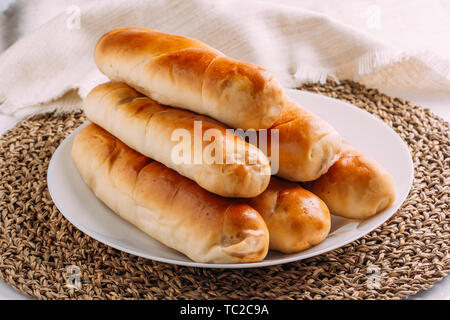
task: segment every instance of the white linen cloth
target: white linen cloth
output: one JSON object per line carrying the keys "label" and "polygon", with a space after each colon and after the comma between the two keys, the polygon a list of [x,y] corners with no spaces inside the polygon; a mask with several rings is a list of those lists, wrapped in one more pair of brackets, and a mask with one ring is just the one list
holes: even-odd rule
{"label": "white linen cloth", "polygon": [[[93,49],[99,37],[112,28],[138,26],[196,38],[234,58],[255,63],[273,72],[285,87],[296,87],[307,81],[325,81],[328,76],[338,79],[352,79],[379,89],[400,89],[450,92],[450,3],[446,1],[374,1],[284,0],[280,1],[246,0],[103,0],[99,1],[77,0],[30,0],[18,2],[0,16],[0,49],[6,49],[0,56],[0,112],[20,117],[54,110],[63,111],[80,107],[82,98],[96,85],[107,80],[96,68],[93,58]],[[11,45],[13,35],[21,39]]]}

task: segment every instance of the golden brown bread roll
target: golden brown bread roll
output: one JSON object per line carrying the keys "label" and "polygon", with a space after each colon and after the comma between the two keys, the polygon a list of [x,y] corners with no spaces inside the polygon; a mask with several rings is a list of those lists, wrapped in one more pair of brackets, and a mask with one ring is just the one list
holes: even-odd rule
{"label": "golden brown bread roll", "polygon": [[285,99],[281,86],[272,74],[261,67],[229,58],[220,52],[198,41],[177,35],[167,34],[144,28],[123,28],[110,31],[99,40],[95,49],[95,61],[99,69],[112,80],[124,82],[160,103],[189,110],[212,117],[234,128],[255,129],[270,127],[280,115]]}
{"label": "golden brown bread roll", "polygon": [[[315,180],[328,171],[332,164],[340,157],[342,140],[340,136],[333,127],[324,120],[297,105],[294,101],[288,100],[282,114],[272,127],[271,130],[278,129],[279,137],[279,169],[277,175],[291,181],[302,182]],[[268,155],[271,156],[270,140],[269,139]]]}
{"label": "golden brown bread roll", "polygon": [[[270,180],[270,165],[264,153],[256,147],[245,142],[235,135],[226,132],[226,128],[218,122],[206,117],[187,111],[164,106],[141,94],[125,84],[117,82],[110,82],[98,86],[91,91],[84,102],[84,111],[89,119],[109,132],[133,149],[163,164],[198,183],[202,187],[211,192],[226,197],[254,197],[264,191]],[[214,143],[203,139],[208,129],[214,129],[215,134]],[[185,141],[190,154],[176,151]],[[189,137],[181,137],[173,136],[178,129],[183,129]],[[201,121],[201,127],[194,138],[195,121]],[[212,144],[218,147],[214,149],[210,148]],[[214,153],[214,157],[207,157]]]}
{"label": "golden brown bread roll", "polygon": [[315,181],[307,183],[306,186],[309,190],[321,198],[328,206],[332,214],[355,219],[364,219],[374,215],[389,207],[395,201],[395,183],[393,178],[390,173],[375,160],[363,154],[346,142],[343,145],[343,153],[339,160],[329,169],[327,173]]}
{"label": "golden brown bread roll", "polygon": [[121,217],[164,244],[185,254],[194,261],[209,263],[240,263],[262,261],[267,254],[269,242],[268,230],[261,216],[252,208],[246,204],[214,195],[203,189],[193,182],[161,164],[146,157],[131,149],[119,140],[96,125],[92,124],[80,130],[74,141],[72,148],[72,158],[82,178],[98,198]]}
{"label": "golden brown bread roll", "polygon": [[260,195],[254,198],[246,199],[247,203],[257,210],[263,217],[267,225],[270,236],[270,249],[276,250],[285,253],[293,253],[305,250],[323,241],[327,236],[330,230],[331,224],[329,211],[325,203],[319,198],[310,192],[302,188],[298,184],[282,180],[273,176],[268,188]]}

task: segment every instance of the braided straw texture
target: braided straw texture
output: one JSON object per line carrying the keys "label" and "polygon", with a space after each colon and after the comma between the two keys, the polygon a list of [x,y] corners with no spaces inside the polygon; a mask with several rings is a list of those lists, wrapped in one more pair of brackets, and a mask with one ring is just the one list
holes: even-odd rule
{"label": "braided straw texture", "polygon": [[[410,195],[395,215],[380,227],[357,241],[328,253],[290,264],[256,269],[230,270],[192,268],[175,266],[143,259],[111,248],[85,235],[69,223],[55,207],[48,192],[46,178],[48,162],[56,148],[68,134],[85,120],[81,113],[57,115],[39,115],[22,122],[0,138],[0,278],[24,294],[42,299],[295,299],[400,299],[429,288],[450,272],[449,246],[449,140],[449,124],[426,110],[401,99],[392,98],[353,82],[345,81],[339,84],[329,81],[323,85],[306,85],[300,88],[347,101],[381,118],[397,132],[410,147],[415,167],[415,179]],[[81,284],[79,289],[67,286],[68,268],[71,264],[79,267]]]}

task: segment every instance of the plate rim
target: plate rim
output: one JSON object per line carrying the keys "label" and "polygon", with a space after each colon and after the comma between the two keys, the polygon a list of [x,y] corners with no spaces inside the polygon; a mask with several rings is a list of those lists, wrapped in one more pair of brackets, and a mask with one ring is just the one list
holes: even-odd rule
{"label": "plate rim", "polygon": [[[135,250],[123,247],[119,244],[108,242],[98,238],[90,229],[78,224],[64,214],[61,208],[65,207],[61,203],[59,198],[55,196],[55,190],[50,181],[56,181],[53,177],[55,163],[61,155],[63,147],[72,139],[77,132],[90,123],[86,121],[69,134],[58,146],[51,157],[48,167],[47,174],[47,184],[49,193],[55,205],[63,216],[73,225],[79,230],[94,239],[108,246],[127,253],[144,258],[164,263],[190,267],[224,269],[240,269],[265,267],[290,263],[317,256],[342,247],[370,233],[391,218],[401,207],[407,198],[411,190],[414,177],[414,167],[410,151],[405,141],[389,126],[379,118],[364,110],[354,105],[344,101],[323,95],[301,90],[284,88],[285,92],[295,101],[292,95],[303,94],[322,98],[336,103],[343,104],[379,122],[386,129],[390,130],[399,141],[408,150],[408,154],[410,178],[408,190],[400,199],[398,203],[398,207],[389,215],[377,222],[362,234],[358,233],[344,241],[317,251],[305,254],[301,252],[277,259],[250,263],[234,264],[220,264],[200,263],[193,261],[185,261],[162,257],[149,254],[143,254]],[[115,214],[112,210],[102,203],[107,209]],[[133,227],[140,231],[137,227]],[[85,187],[90,190],[88,186]],[[126,223],[129,222],[122,220]]]}

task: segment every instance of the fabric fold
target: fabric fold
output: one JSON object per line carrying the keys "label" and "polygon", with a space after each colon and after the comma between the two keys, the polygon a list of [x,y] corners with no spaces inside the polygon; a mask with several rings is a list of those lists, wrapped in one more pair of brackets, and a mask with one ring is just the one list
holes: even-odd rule
{"label": "fabric fold", "polygon": [[[450,44],[447,37],[450,32],[450,19],[445,20],[438,6],[412,1],[410,6],[390,8],[387,1],[361,1],[356,3],[325,1],[319,5],[312,1],[305,1],[300,5],[293,1],[189,0],[184,1],[170,0],[148,1],[139,0],[67,1],[54,1],[18,1],[17,6],[35,6],[40,9],[35,13],[53,11],[48,20],[35,29],[25,23],[22,37],[0,55],[0,112],[21,117],[43,112],[71,110],[80,107],[81,101],[94,86],[107,80],[97,69],[94,63],[93,52],[96,42],[101,35],[114,28],[132,26],[145,27],[196,38],[234,58],[258,64],[274,73],[284,87],[295,88],[306,82],[325,82],[328,76],[337,79],[351,79],[379,89],[406,89],[426,91],[450,91]],[[430,35],[430,46],[426,41],[427,35],[416,32],[416,40],[401,23],[405,24],[414,19],[414,15],[405,18],[399,17],[397,28],[392,14],[402,9],[406,15],[422,11],[422,19],[415,19],[415,23],[436,32]],[[5,31],[6,15],[11,14],[12,7],[0,17],[0,27]],[[363,16],[368,14],[363,8],[372,8],[372,15],[359,18],[357,8]],[[340,16],[331,13],[331,9],[338,4]],[[31,19],[32,15],[28,12],[23,18]],[[414,43],[416,47],[409,47],[407,43]],[[440,45],[432,46],[440,39]],[[348,9],[347,16],[343,7]]]}

